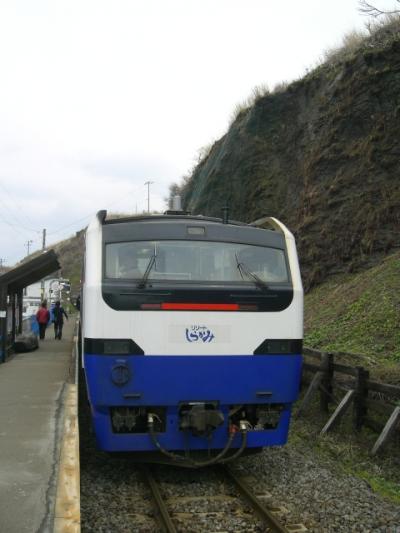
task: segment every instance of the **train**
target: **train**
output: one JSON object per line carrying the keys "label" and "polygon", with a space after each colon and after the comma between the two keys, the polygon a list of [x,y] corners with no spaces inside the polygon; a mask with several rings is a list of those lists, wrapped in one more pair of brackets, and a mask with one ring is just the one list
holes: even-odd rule
{"label": "train", "polygon": [[233,460],[243,454],[259,451],[265,447],[286,444],[292,407],[298,396],[302,363],[303,317],[303,291],[295,239],[285,225],[275,218],[267,217],[250,224],[229,220],[227,212],[220,218],[192,215],[179,209],[161,214],[108,219],[106,211],[99,211],[86,230],[81,302],[80,351],[84,378],[97,447],[105,452],[130,452],[134,455],[161,456],[167,461],[185,466],[196,467]]}

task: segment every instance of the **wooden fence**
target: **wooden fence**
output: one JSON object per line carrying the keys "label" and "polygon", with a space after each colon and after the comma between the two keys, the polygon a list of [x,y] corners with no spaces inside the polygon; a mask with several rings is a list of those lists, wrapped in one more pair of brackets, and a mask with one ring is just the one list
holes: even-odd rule
{"label": "wooden fence", "polygon": [[[400,420],[400,386],[381,383],[370,379],[369,371],[361,367],[352,367],[336,363],[334,353],[327,353],[305,348],[304,352],[303,379],[309,371],[314,374],[295,416],[298,417],[302,415],[317,392],[319,392],[320,410],[330,415],[328,421],[319,433],[322,435],[333,429],[352,404],[352,423],[354,431],[360,431],[364,425],[380,434],[370,453],[374,455],[381,451],[385,445],[394,434]],[[373,412],[379,413],[381,419],[387,420],[385,424],[370,418]],[[331,413],[330,404],[335,405],[333,413]],[[342,393],[342,397],[340,399],[335,396]]]}

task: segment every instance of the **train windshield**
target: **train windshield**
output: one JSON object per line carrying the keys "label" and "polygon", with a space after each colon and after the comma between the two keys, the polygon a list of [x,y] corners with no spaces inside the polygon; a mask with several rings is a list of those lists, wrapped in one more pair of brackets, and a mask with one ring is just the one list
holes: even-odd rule
{"label": "train windshield", "polygon": [[111,243],[105,245],[105,276],[110,279],[163,280],[195,282],[253,282],[257,280],[266,284],[275,283],[289,283],[289,277],[284,250],[269,247],[232,243],[183,240],[185,241],[162,240],[164,241],[147,241]]}

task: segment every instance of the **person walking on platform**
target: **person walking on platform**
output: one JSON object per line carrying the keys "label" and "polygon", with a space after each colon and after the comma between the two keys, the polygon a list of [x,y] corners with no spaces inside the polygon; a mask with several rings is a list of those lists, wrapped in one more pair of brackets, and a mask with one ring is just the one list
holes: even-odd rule
{"label": "person walking on platform", "polygon": [[46,302],[42,302],[40,307],[36,314],[36,318],[39,326],[39,336],[41,340],[45,339],[45,334],[47,325],[50,319],[50,314],[47,308],[47,304]]}
{"label": "person walking on platform", "polygon": [[68,317],[65,311],[62,306],[61,307],[60,301],[57,301],[53,310],[54,321],[55,339],[57,339],[61,340],[62,336],[63,323],[64,323],[63,319],[63,315],[68,321]]}

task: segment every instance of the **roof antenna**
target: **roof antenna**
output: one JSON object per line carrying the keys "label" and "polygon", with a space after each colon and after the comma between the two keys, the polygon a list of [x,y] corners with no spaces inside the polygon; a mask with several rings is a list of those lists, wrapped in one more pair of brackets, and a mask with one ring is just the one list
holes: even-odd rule
{"label": "roof antenna", "polygon": [[175,211],[182,211],[181,198],[181,196],[180,195],[176,195],[172,197],[172,210]]}
{"label": "roof antenna", "polygon": [[171,204],[172,209],[169,209],[163,213],[166,215],[188,215],[191,213],[188,211],[186,211],[182,209],[181,195],[176,195],[172,197],[171,202],[172,206]]}
{"label": "roof antenna", "polygon": [[222,206],[222,223],[224,224],[228,224],[229,208],[228,206],[224,206],[223,208]]}

